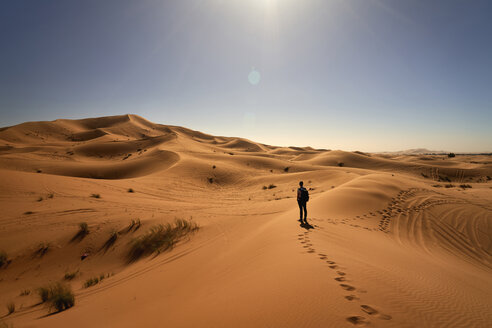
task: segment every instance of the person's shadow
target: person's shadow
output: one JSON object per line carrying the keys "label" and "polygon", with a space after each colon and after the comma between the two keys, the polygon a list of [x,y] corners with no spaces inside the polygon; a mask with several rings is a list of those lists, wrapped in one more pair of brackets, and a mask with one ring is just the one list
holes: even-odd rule
{"label": "person's shadow", "polygon": [[301,220],[297,220],[300,221],[300,227],[305,229],[307,230],[314,229],[314,226],[313,226],[306,221],[308,220],[303,221]]}

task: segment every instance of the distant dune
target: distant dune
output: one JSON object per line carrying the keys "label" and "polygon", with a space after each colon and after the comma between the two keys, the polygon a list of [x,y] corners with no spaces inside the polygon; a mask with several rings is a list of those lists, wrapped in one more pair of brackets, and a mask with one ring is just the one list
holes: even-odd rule
{"label": "distant dune", "polygon": [[[0,129],[0,209],[0,321],[18,327],[287,327],[489,327],[492,321],[490,297],[492,293],[492,163],[490,156],[468,155],[450,158],[444,152],[414,149],[403,152],[374,154],[296,147],[276,147],[241,138],[208,135],[182,127],[155,124],[133,114],[89,119],[25,123]],[[75,307],[49,316],[47,307],[40,303],[37,288],[57,281],[70,285],[75,295]],[[198,225],[200,229],[166,235],[168,246],[128,260],[134,246],[158,231],[155,225],[174,227],[176,218]],[[311,195],[308,205],[308,224],[299,225],[296,191],[299,180],[303,180]],[[8,314],[7,303],[15,304],[14,313]],[[87,223],[87,231],[82,233],[79,223]]]}

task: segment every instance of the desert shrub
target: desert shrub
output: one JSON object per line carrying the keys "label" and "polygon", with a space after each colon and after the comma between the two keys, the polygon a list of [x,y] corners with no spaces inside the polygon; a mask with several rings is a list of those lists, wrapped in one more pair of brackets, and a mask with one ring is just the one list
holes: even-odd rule
{"label": "desert shrub", "polygon": [[272,184],[271,183],[268,187],[268,189],[272,189],[278,187],[276,185]]}
{"label": "desert shrub", "polygon": [[290,168],[291,167],[285,167],[284,170],[284,172],[288,172]]}
{"label": "desert shrub", "polygon": [[431,186],[438,188],[442,187],[443,186],[439,184],[435,184]]}
{"label": "desert shrub", "polygon": [[268,189],[268,187],[264,185],[262,188],[264,190]]}
{"label": "desert shrub", "polygon": [[15,303],[11,301],[6,304],[6,306],[8,311],[8,315],[9,315],[15,312]]}
{"label": "desert shrub", "polygon": [[128,261],[132,262],[144,256],[165,251],[171,248],[182,238],[186,235],[200,229],[196,223],[182,219],[176,219],[173,225],[168,223],[163,225],[157,225],[152,227],[143,235],[133,240],[130,247],[127,257]]}
{"label": "desert shrub", "polygon": [[446,183],[445,188],[452,188],[456,186],[452,184],[451,184],[447,184]]}
{"label": "desert shrub", "polygon": [[422,173],[421,174],[424,178],[428,178],[428,176],[426,174]]}
{"label": "desert shrub", "polygon": [[472,186],[468,184],[461,184],[460,187],[464,189],[468,188],[472,188]]}
{"label": "desert shrub", "polygon": [[141,225],[140,219],[132,219],[129,225],[123,232],[127,232],[127,233],[133,230],[135,231],[139,229]]}
{"label": "desert shrub", "polygon": [[450,158],[452,158],[456,156],[454,153],[449,153],[448,156]]}
{"label": "desert shrub", "polygon": [[38,248],[35,252],[34,255],[40,257],[44,256],[51,248],[51,247],[50,243],[48,243],[42,242],[44,243],[39,244]]}
{"label": "desert shrub", "polygon": [[343,167],[345,164],[343,162],[339,162],[337,165],[340,167]]}
{"label": "desert shrub", "polygon": [[5,251],[1,250],[0,251],[0,268],[7,264],[8,259],[7,257],[7,253]]}
{"label": "desert shrub", "polygon": [[26,215],[30,215],[35,213],[32,211],[27,211],[23,213]]}
{"label": "desert shrub", "polygon": [[43,201],[43,197],[40,196],[37,200],[39,202]]}
{"label": "desert shrub", "polygon": [[21,291],[20,296],[25,296],[30,295],[31,291],[28,289],[23,290]]}
{"label": "desert shrub", "polygon": [[134,190],[131,188],[129,188],[128,191],[130,193],[134,193]]}
{"label": "desert shrub", "polygon": [[108,239],[103,246],[104,249],[107,250],[117,241],[118,237],[118,232],[114,231],[111,231]]}
{"label": "desert shrub", "polygon": [[87,235],[89,232],[88,224],[86,222],[83,222],[79,223],[79,233],[85,235]]}
{"label": "desert shrub", "polygon": [[49,193],[47,197],[50,199],[54,198],[54,193],[50,193],[50,195]]}
{"label": "desert shrub", "polygon": [[66,280],[73,280],[76,276],[78,273],[78,269],[77,271],[71,272],[69,272],[65,273],[64,278]]}
{"label": "desert shrub", "polygon": [[101,198],[100,194],[91,194],[91,197],[96,198]]}
{"label": "desert shrub", "polygon": [[[87,279],[84,283],[83,287],[86,288],[93,286],[99,283],[102,279],[101,279],[98,277],[94,277]],[[103,278],[104,280],[104,275]]]}
{"label": "desert shrub", "polygon": [[215,169],[216,167],[216,165],[213,165],[212,168]]}
{"label": "desert shrub", "polygon": [[208,181],[209,183],[213,183],[214,181],[213,177],[208,177]]}
{"label": "desert shrub", "polygon": [[80,223],[79,224],[79,230],[72,239],[72,241],[81,240],[87,235],[89,234],[89,228],[87,223],[86,222],[82,222]]}
{"label": "desert shrub", "polygon": [[75,298],[73,293],[69,285],[61,284],[62,283],[57,283],[52,285],[50,289],[50,293],[48,301],[50,306],[50,312],[53,307],[59,312],[67,309],[75,305]]}
{"label": "desert shrub", "polygon": [[37,292],[38,294],[41,299],[42,303],[43,303],[47,302],[50,298],[50,287],[48,286],[38,287]]}

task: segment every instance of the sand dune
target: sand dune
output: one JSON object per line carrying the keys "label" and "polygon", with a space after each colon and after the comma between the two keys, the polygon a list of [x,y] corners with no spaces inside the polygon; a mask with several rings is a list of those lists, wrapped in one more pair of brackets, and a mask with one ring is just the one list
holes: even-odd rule
{"label": "sand dune", "polygon": [[[8,260],[0,268],[0,321],[18,327],[305,327],[489,327],[492,321],[491,298],[492,292],[492,161],[489,156],[455,156],[400,154],[369,154],[336,150],[318,150],[307,147],[275,147],[240,138],[214,136],[181,127],[156,124],[134,115],[27,123],[0,129],[0,202],[2,210],[0,229],[0,251],[5,251]],[[200,230],[182,237],[170,250],[129,263],[127,257],[131,242],[157,224],[172,223],[177,217],[199,224]],[[38,287],[58,281],[70,284],[75,294],[75,307],[50,316],[36,293]],[[310,190],[309,225],[300,225],[295,197],[298,180],[303,180]],[[83,285],[88,279],[102,276],[104,280],[86,289]],[[80,222],[87,222],[89,234],[78,235]],[[11,301],[16,310],[9,316],[5,305]],[[74,274],[70,281],[63,277],[68,273]]]}

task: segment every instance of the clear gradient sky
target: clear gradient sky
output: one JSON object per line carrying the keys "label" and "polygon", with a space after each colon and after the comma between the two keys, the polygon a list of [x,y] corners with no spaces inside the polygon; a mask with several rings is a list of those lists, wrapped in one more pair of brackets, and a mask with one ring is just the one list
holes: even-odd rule
{"label": "clear gradient sky", "polygon": [[458,152],[492,152],[492,1],[452,0],[177,0],[168,1],[147,0],[2,0],[0,6],[0,127],[29,121],[92,117],[134,113],[157,123],[179,125],[217,135],[238,136],[269,144],[305,146],[334,149],[373,151],[390,151],[421,147]]}

